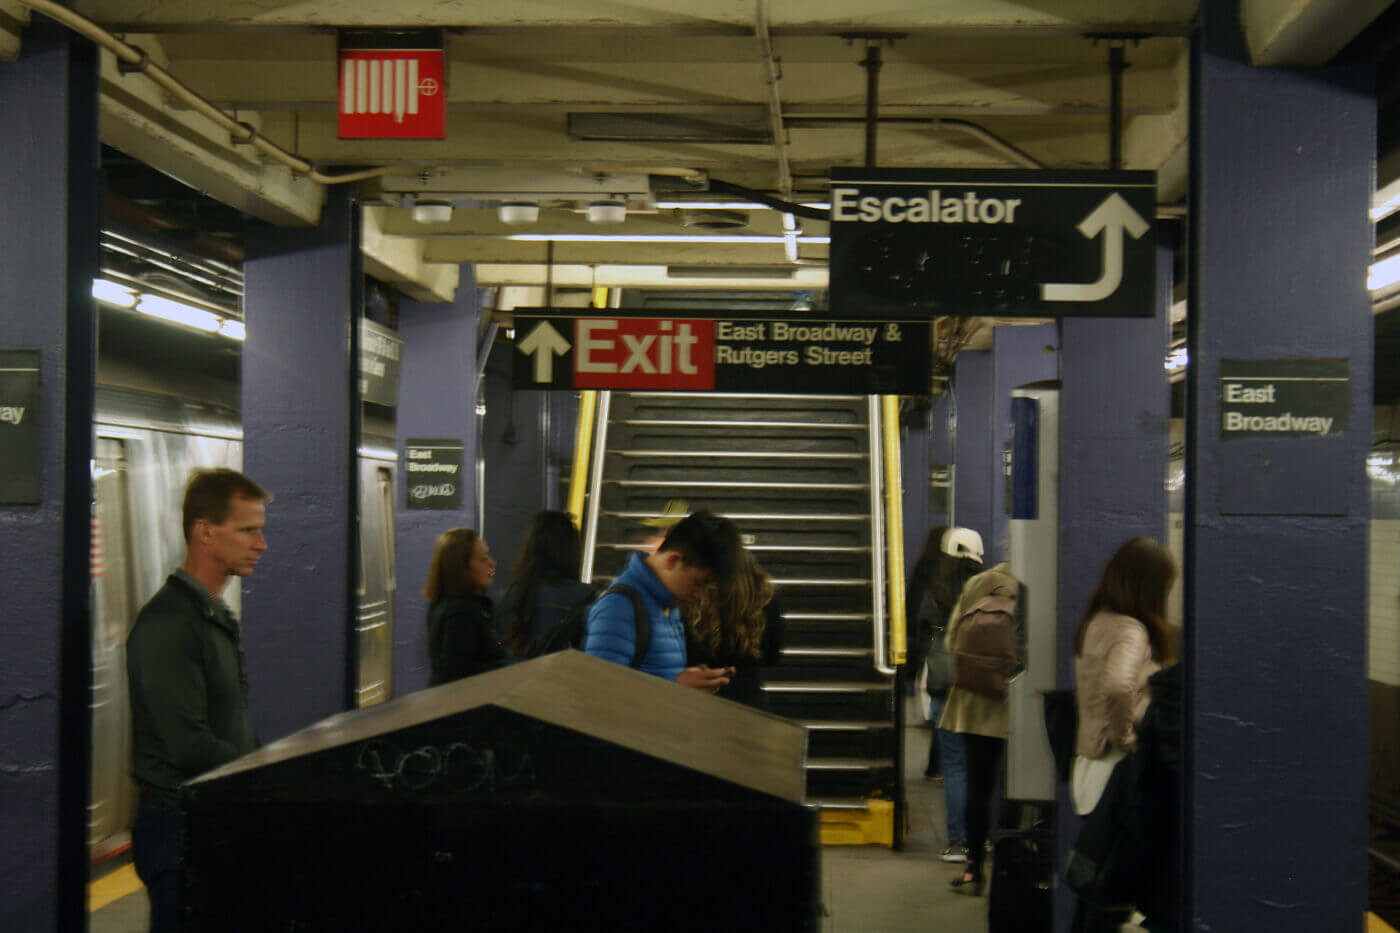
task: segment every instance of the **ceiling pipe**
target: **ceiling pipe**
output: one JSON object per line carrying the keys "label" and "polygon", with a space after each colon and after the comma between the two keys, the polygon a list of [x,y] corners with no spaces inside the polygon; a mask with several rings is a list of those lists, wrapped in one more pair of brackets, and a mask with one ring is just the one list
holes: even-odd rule
{"label": "ceiling pipe", "polygon": [[1113,41],[1109,48],[1110,96],[1109,169],[1116,171],[1122,169],[1123,106],[1123,74],[1128,65],[1125,59],[1125,50],[1122,41]]}
{"label": "ceiling pipe", "polygon": [[[901,117],[880,117],[878,123],[917,125],[964,134],[975,138],[991,147],[1010,161],[1028,168],[1045,168],[1044,164],[1009,142],[977,124],[963,119],[947,118]],[[785,121],[788,127],[806,129],[830,129],[845,128],[852,123],[866,121],[861,117],[788,117]]]}
{"label": "ceiling pipe", "polygon": [[777,166],[779,192],[786,198],[791,196],[793,185],[789,158],[787,150],[781,98],[779,90],[780,71],[778,60],[775,55],[768,20],[768,0],[756,0],[755,29],[763,59],[764,77],[767,93],[767,112]]}
{"label": "ceiling pipe", "polygon": [[882,56],[879,41],[871,41],[867,44],[866,55],[860,64],[867,72],[865,127],[865,168],[874,169],[877,163],[876,147],[879,117],[878,116],[879,73],[882,67]]}

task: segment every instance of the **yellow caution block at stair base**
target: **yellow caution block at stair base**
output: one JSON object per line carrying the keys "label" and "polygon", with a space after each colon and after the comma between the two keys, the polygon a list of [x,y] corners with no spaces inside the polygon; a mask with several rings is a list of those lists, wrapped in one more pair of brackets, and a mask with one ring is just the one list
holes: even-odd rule
{"label": "yellow caution block at stair base", "polygon": [[821,844],[826,845],[879,845],[894,847],[894,805],[892,801],[877,799],[867,799],[865,810],[822,810],[821,815]]}

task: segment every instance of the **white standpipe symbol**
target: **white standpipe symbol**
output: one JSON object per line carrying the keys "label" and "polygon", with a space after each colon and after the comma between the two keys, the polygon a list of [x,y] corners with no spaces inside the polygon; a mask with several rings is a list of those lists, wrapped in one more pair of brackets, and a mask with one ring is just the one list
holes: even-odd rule
{"label": "white standpipe symbol", "polygon": [[1149,225],[1116,191],[1108,197],[1076,227],[1084,237],[1091,239],[1103,233],[1103,259],[1101,277],[1095,282],[1086,284],[1076,283],[1047,283],[1041,285],[1041,296],[1043,301],[1099,301],[1111,295],[1121,283],[1123,271],[1123,235],[1125,231],[1135,239],[1148,231]]}
{"label": "white standpipe symbol", "polygon": [[571,348],[571,344],[546,320],[541,322],[526,338],[519,343],[518,349],[525,354],[534,356],[534,381],[542,383],[552,382],[552,367],[554,354],[563,355]]}

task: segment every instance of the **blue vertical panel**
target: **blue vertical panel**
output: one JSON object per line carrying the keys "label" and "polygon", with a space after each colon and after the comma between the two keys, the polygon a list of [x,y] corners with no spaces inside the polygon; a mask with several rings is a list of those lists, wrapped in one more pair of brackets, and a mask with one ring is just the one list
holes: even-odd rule
{"label": "blue vertical panel", "polygon": [[[398,696],[425,688],[428,681],[427,602],[423,600],[423,590],[437,537],[448,529],[476,524],[476,350],[482,306],[472,283],[472,268],[462,265],[462,279],[450,304],[399,300],[399,332],[403,337],[403,365],[399,385],[399,484],[394,501],[398,586],[393,603],[393,690]],[[462,437],[462,469],[462,508],[454,511],[406,510],[402,484],[407,476],[403,462],[403,441],[410,437]]]}
{"label": "blue vertical panel", "polygon": [[[1367,710],[1367,492],[1364,462],[1370,442],[1373,327],[1365,281],[1373,237],[1368,216],[1374,174],[1376,106],[1370,65],[1299,70],[1261,69],[1248,66],[1232,3],[1206,3],[1193,62],[1191,148],[1192,251],[1187,424],[1185,659],[1187,666],[1187,903],[1192,929],[1360,930],[1366,902]],[[1350,454],[1327,470],[1323,482],[1343,492],[1345,515],[1239,513],[1238,503],[1225,499],[1222,447],[1239,441],[1221,441],[1218,380],[1221,360],[1291,358],[1348,358],[1351,376]],[[1261,457],[1285,470],[1331,452],[1314,439],[1262,440]]]}
{"label": "blue vertical panel", "polygon": [[954,461],[954,512],[957,525],[975,530],[981,535],[987,555],[992,554],[993,508],[993,485],[1000,477],[1000,463],[994,454],[994,414],[992,354],[988,351],[965,351],[957,356],[953,382],[955,414]]}
{"label": "blue vertical panel", "polygon": [[[477,428],[475,376],[481,307],[470,266],[463,266],[454,301],[445,304],[401,300],[399,306],[399,331],[404,340],[397,424],[400,479],[395,501],[396,519],[397,590],[395,601],[394,685],[397,696],[423,688],[427,682],[426,601],[421,597],[436,537],[447,528],[474,525],[476,512],[475,464],[477,457]],[[410,510],[405,507],[403,445],[407,438],[459,438],[464,442],[463,463],[465,471],[462,508],[454,511]]]}
{"label": "blue vertical panel", "polygon": [[250,674],[250,704],[254,727],[265,742],[346,708],[354,691],[351,670],[358,551],[356,454],[359,406],[355,348],[360,310],[358,212],[349,187],[330,188],[318,228],[280,228],[250,221],[247,228],[244,303],[247,334],[242,360],[242,404],[245,472],[277,496],[268,509],[268,554],[243,587],[244,640]]}
{"label": "blue vertical panel", "polygon": [[0,823],[7,841],[0,859],[0,897],[6,930],[83,930],[85,922],[87,784],[90,765],[90,621],[88,607],[95,315],[89,289],[97,267],[100,194],[97,125],[97,57],[94,48],[36,15],[25,36],[19,61],[0,64],[0,103],[8,129],[0,138],[0,217],[0,281],[6,304],[0,346],[40,350],[39,425],[42,478],[38,505],[0,506],[0,604],[5,608],[0,640]]}
{"label": "blue vertical panel", "polygon": [[1035,398],[1012,398],[1012,461],[1013,475],[1010,517],[1016,520],[1036,520],[1039,516],[1038,488],[1040,483],[1039,445],[1040,441],[1040,404]]}
{"label": "blue vertical panel", "polygon": [[[1073,687],[1073,646],[1076,629],[1104,567],[1121,542],[1142,535],[1167,543],[1165,479],[1169,441],[1170,391],[1164,364],[1169,338],[1174,249],[1169,236],[1159,240],[1156,313],[1153,318],[1125,319],[1074,318],[1061,320],[1062,382],[1060,418],[1060,530],[1057,683],[1062,687]],[[1064,785],[1060,785],[1058,846],[1061,866],[1079,828]],[[1056,889],[1056,914],[1061,924],[1067,924],[1074,900],[1066,888]]]}
{"label": "blue vertical panel", "polygon": [[495,584],[489,592],[498,603],[508,583],[510,571],[529,523],[535,514],[545,507],[544,482],[547,452],[540,426],[548,393],[537,390],[515,390],[512,386],[513,352],[503,339],[490,358],[482,390],[487,409],[482,429],[481,447],[485,461],[484,533],[499,566]]}
{"label": "blue vertical panel", "polygon": [[992,439],[995,476],[991,485],[993,537],[984,541],[989,562],[1009,559],[1010,509],[1006,497],[1007,484],[1003,457],[1011,438],[1011,391],[1020,386],[1059,378],[1059,332],[1054,324],[998,326],[993,336],[994,396],[993,434]]}

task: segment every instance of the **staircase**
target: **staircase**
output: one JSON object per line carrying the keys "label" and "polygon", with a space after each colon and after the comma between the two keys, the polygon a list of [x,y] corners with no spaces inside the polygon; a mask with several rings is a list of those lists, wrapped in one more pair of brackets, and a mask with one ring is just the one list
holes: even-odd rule
{"label": "staircase", "polygon": [[585,575],[601,585],[621,571],[642,520],[659,517],[670,500],[684,500],[690,510],[708,508],[735,521],[750,551],[773,577],[781,597],[785,623],[781,664],[765,672],[765,689],[773,712],[800,721],[808,728],[807,800],[823,809],[823,841],[896,843],[897,801],[901,800],[897,695],[891,669],[875,660],[884,657],[884,617],[883,524],[879,500],[871,491],[880,484],[879,408],[866,396],[800,396],[606,392],[601,394],[585,528]]}

